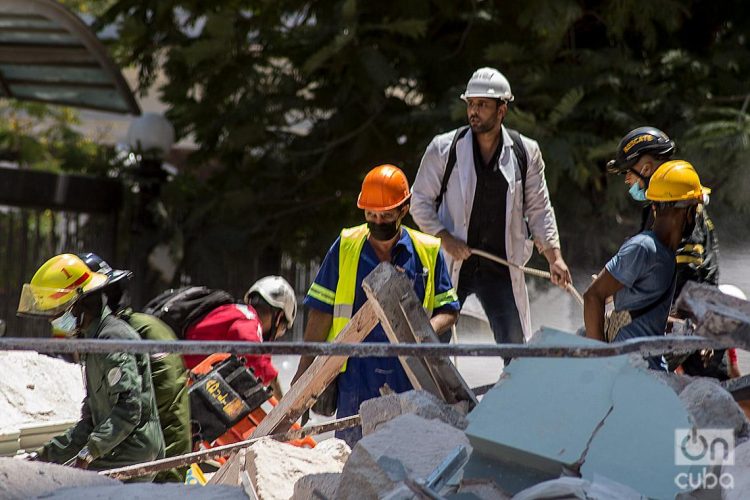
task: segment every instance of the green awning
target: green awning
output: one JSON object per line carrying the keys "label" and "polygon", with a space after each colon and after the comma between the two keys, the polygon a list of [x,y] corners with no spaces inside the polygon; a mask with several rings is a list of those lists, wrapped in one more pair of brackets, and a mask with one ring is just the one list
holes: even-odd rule
{"label": "green awning", "polygon": [[34,101],[113,112],[140,115],[140,108],[118,67],[111,60],[103,44],[80,18],[53,0],[0,0],[0,97]]}

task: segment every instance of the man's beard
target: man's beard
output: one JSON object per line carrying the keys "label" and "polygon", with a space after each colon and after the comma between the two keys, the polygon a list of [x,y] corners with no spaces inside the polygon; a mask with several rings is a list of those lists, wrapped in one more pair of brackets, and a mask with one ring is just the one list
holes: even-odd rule
{"label": "man's beard", "polygon": [[473,133],[476,134],[484,134],[490,132],[494,129],[496,122],[486,121],[482,121],[478,119],[472,122],[470,119],[469,124]]}

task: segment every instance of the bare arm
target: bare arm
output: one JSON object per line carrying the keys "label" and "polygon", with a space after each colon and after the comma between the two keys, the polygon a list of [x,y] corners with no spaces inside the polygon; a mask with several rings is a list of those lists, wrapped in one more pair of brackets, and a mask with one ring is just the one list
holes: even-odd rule
{"label": "bare arm", "polygon": [[445,312],[440,312],[436,314],[430,319],[430,323],[436,334],[439,335],[445,332],[451,328],[456,322],[458,318],[459,312],[457,311],[447,311]]}
{"label": "bare arm", "polygon": [[[322,342],[326,341],[329,332],[332,325],[333,315],[311,308],[303,338],[305,342]],[[302,356],[296,373],[292,380],[292,385],[305,371],[312,363],[316,357],[312,356]]]}
{"label": "bare arm", "polygon": [[584,322],[587,337],[601,341],[605,341],[604,332],[604,325],[605,305],[607,297],[614,295],[617,291],[623,288],[623,285],[618,281],[605,269],[596,278],[589,287],[584,294]]}

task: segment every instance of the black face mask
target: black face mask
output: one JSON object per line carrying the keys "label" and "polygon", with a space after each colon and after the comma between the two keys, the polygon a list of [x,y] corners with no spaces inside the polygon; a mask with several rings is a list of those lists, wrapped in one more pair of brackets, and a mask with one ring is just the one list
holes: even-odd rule
{"label": "black face mask", "polygon": [[388,241],[392,239],[397,235],[400,228],[400,223],[399,220],[388,223],[383,223],[379,224],[374,222],[366,222],[371,235],[375,240],[384,241]]}

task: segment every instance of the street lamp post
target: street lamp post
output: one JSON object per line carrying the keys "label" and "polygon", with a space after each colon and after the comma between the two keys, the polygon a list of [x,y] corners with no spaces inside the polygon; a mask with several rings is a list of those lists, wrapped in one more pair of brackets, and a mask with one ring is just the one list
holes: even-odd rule
{"label": "street lamp post", "polygon": [[162,165],[164,159],[171,149],[175,139],[174,129],[169,121],[162,115],[154,113],[146,113],[132,121],[127,134],[127,142],[132,153],[136,155],[137,163],[134,177],[133,192],[135,197],[131,219],[130,230],[129,266],[134,272],[132,291],[133,307],[140,308],[154,291],[150,290],[152,281],[149,276],[148,256],[160,240],[160,227],[158,213],[158,206],[160,202],[162,185],[167,180],[167,174]]}

